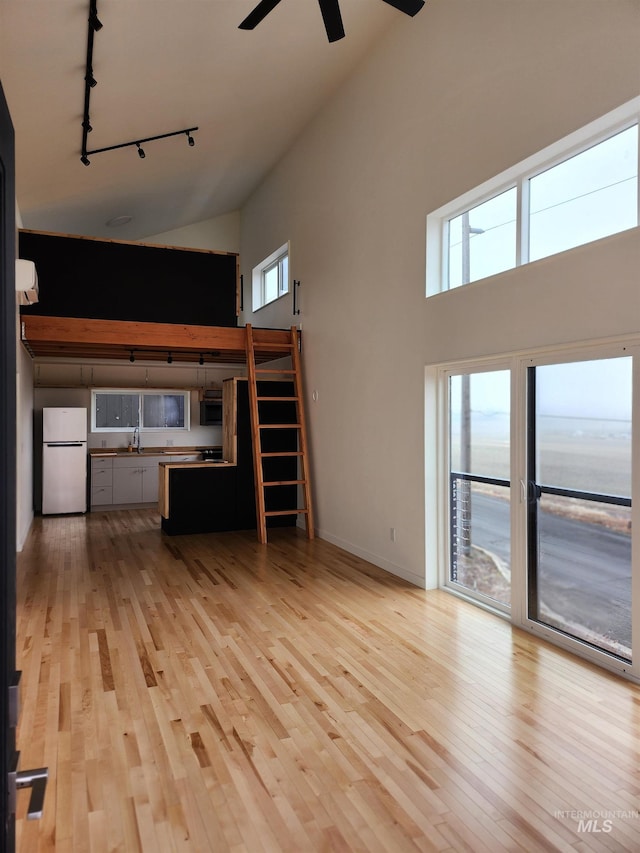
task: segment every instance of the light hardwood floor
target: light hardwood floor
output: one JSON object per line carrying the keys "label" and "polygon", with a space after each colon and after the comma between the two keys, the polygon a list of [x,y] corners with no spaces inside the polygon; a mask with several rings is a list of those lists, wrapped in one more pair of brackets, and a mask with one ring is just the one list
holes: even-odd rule
{"label": "light hardwood floor", "polygon": [[252,532],[176,537],[162,536],[154,511],[132,511],[37,519],[19,563],[18,664],[22,671],[21,768],[48,765],[51,777],[41,822],[24,820],[29,792],[19,793],[18,851],[198,852],[414,851],[640,851],[640,689],[511,628],[510,624],[440,591],[423,592],[320,540],[310,541],[294,530],[272,531],[268,547],[258,545]]}

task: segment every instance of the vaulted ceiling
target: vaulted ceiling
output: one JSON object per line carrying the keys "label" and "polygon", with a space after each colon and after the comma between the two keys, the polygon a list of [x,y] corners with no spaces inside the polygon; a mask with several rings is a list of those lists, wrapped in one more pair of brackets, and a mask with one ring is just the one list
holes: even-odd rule
{"label": "vaulted ceiling", "polygon": [[[25,228],[126,239],[139,239],[237,210],[316,113],[388,29],[407,17],[380,0],[339,0],[347,37],[328,44],[317,0],[283,0],[253,32],[237,27],[255,5],[255,0],[98,0],[98,15],[104,27],[94,34],[93,69],[98,85],[91,90],[89,149],[96,149],[198,125],[193,148],[183,135],[148,143],[144,160],[130,147],[93,155],[89,167],[80,163],[89,0],[1,0],[0,5],[0,77],[16,131],[17,199]],[[132,217],[130,224],[112,228],[105,223],[123,215]]]}

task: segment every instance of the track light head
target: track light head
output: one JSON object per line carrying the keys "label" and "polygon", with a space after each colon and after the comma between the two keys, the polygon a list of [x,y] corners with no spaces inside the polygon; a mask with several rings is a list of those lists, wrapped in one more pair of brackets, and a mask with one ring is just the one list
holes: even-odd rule
{"label": "track light head", "polygon": [[173,358],[171,352],[169,352],[168,355],[167,359],[167,363],[170,364],[173,362]]}
{"label": "track light head", "polygon": [[87,156],[86,154],[82,154],[81,159],[82,164],[86,166],[90,165],[90,161]]}
{"label": "track light head", "polygon": [[135,144],[136,144],[138,151],[138,156],[142,159],[144,159],[146,155],[143,149],[141,148],[140,143],[136,142]]}
{"label": "track light head", "polygon": [[96,32],[102,29],[103,25],[99,19],[96,12],[92,11],[89,18],[89,22],[92,29]]}
{"label": "track light head", "polygon": [[189,146],[192,147],[195,145],[195,141],[193,137],[191,135],[189,131],[186,132]]}
{"label": "track light head", "polygon": [[135,351],[131,350],[129,359],[131,363],[134,363],[135,361],[135,357],[134,352]]}

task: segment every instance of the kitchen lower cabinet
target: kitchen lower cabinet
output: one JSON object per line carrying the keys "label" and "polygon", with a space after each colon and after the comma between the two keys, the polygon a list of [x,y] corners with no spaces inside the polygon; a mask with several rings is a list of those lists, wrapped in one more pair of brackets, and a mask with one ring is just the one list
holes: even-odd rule
{"label": "kitchen lower cabinet", "polygon": [[159,490],[158,475],[158,459],[153,464],[143,466],[142,471],[142,503],[157,503]]}
{"label": "kitchen lower cabinet", "polygon": [[158,499],[158,462],[167,460],[165,455],[152,456],[145,456],[141,454],[132,454],[125,456],[117,456],[110,460],[112,464],[112,478],[110,486],[110,497],[108,487],[101,482],[105,474],[99,474],[97,482],[92,479],[92,505],[96,506],[107,505],[123,505],[156,503]]}
{"label": "kitchen lower cabinet", "polygon": [[112,488],[113,478],[113,458],[95,457],[91,459],[90,478],[91,476],[91,493],[90,506],[98,506],[111,505],[113,502],[113,492]]}
{"label": "kitchen lower cabinet", "polygon": [[114,467],[113,486],[113,504],[130,504],[142,502],[142,485],[143,469],[139,467],[122,466],[124,467]]}

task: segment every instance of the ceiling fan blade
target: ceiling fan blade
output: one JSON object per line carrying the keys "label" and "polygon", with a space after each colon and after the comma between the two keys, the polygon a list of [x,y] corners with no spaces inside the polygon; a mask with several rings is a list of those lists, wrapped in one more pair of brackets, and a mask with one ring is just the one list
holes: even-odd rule
{"label": "ceiling fan blade", "polygon": [[424,5],[424,0],[384,0],[385,2],[399,10],[410,16],[415,16]]}
{"label": "ceiling fan blade", "polygon": [[327,35],[329,42],[334,42],[344,37],[345,33],[339,6],[339,0],[318,0],[324,22]]}
{"label": "ceiling fan blade", "polygon": [[278,4],[281,0],[262,0],[242,22],[239,26],[240,29],[251,30],[255,28]]}

